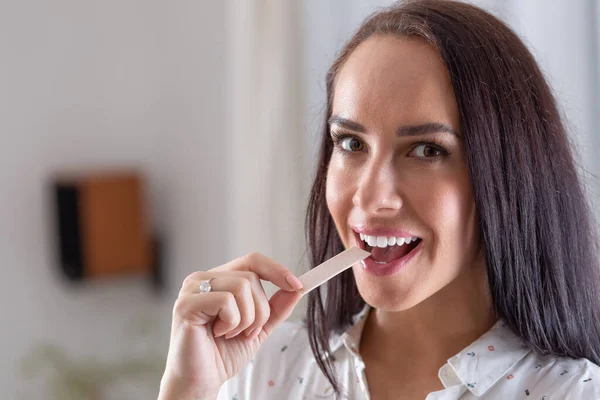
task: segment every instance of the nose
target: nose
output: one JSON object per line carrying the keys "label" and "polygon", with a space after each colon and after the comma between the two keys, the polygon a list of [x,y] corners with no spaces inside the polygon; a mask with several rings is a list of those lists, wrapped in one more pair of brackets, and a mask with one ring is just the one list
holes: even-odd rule
{"label": "nose", "polygon": [[399,192],[397,182],[397,173],[391,163],[374,163],[366,167],[359,180],[353,199],[353,204],[365,213],[380,216],[393,216],[399,211],[403,203],[401,194]]}

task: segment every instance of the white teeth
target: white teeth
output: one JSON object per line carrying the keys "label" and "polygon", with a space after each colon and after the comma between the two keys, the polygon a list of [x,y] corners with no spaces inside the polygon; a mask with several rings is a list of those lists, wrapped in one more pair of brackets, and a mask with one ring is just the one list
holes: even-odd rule
{"label": "white teeth", "polygon": [[414,236],[408,238],[394,237],[371,236],[359,233],[361,240],[365,241],[369,246],[374,247],[384,248],[390,246],[396,245],[401,246],[418,240],[418,237]]}
{"label": "white teeth", "polygon": [[365,240],[369,245],[370,246],[375,247],[377,244],[377,237],[373,236],[369,236],[367,235],[365,239]]}

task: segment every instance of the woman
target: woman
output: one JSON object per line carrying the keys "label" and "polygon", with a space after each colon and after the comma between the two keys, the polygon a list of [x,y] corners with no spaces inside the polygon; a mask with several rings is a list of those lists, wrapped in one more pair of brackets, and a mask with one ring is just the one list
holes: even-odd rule
{"label": "woman", "polygon": [[[317,291],[310,292],[307,324],[282,323],[300,299],[298,280],[284,267],[257,253],[187,277],[175,306],[170,349],[159,399],[307,399],[322,398],[379,399],[600,399],[600,323],[600,281],[593,224],[555,101],[534,59],[516,35],[497,19],[473,5],[449,1],[424,0],[396,4],[370,17],[345,46],[327,74],[327,108],[319,162],[307,214],[307,236],[313,267],[352,245],[372,251],[371,257],[327,282],[326,299]],[[259,279],[271,281],[282,289],[267,301]],[[211,293],[199,293],[206,285],[210,279]]]}

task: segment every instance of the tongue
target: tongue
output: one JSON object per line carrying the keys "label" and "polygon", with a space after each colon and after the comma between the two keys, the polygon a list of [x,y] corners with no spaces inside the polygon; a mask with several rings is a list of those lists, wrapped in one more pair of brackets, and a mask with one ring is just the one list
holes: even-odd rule
{"label": "tongue", "polygon": [[371,254],[371,258],[376,261],[388,263],[389,262],[400,258],[404,256],[410,252],[415,246],[418,242],[414,242],[407,245],[399,246],[389,246],[384,248],[374,247],[370,250]]}

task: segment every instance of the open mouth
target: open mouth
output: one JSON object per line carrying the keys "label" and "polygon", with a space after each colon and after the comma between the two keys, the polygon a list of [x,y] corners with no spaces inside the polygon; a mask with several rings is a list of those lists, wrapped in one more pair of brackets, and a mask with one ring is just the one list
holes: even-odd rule
{"label": "open mouth", "polygon": [[401,258],[407,255],[419,245],[422,239],[415,236],[407,238],[383,237],[376,237],[363,235],[355,232],[355,238],[357,243],[360,248],[370,252],[371,254],[370,258],[378,264],[385,264]]}

